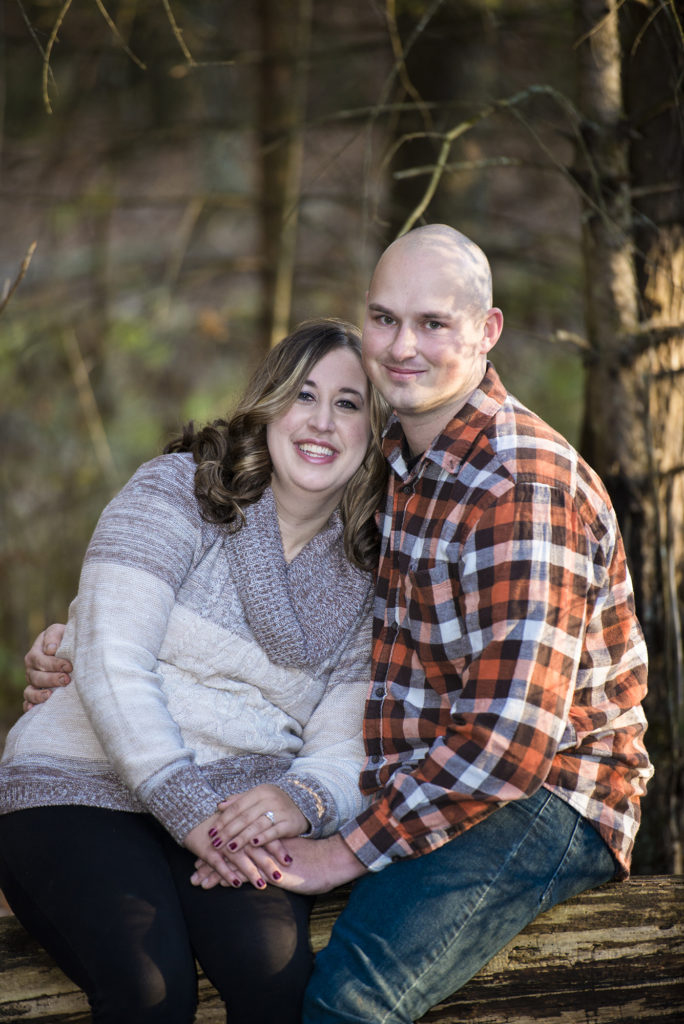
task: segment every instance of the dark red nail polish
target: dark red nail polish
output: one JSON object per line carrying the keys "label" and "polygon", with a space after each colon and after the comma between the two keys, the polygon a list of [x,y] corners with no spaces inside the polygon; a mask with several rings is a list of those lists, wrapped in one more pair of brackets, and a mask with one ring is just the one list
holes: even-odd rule
{"label": "dark red nail polish", "polygon": [[223,841],[219,838],[217,838],[212,841],[212,846],[216,848],[219,848],[223,843]]}
{"label": "dark red nail polish", "polygon": [[215,837],[218,833],[216,828],[211,828],[208,833],[211,838]]}
{"label": "dark red nail polish", "polygon": [[232,880],[232,885],[237,888],[241,886],[241,881],[235,878],[233,879]]}
{"label": "dark red nail polish", "polygon": [[278,871],[274,871],[272,876],[275,881],[276,881],[280,880],[282,876],[280,872]]}
{"label": "dark red nail polish", "polygon": [[256,837],[251,840],[251,841],[253,845],[258,846],[260,841],[259,838]]}
{"label": "dark red nail polish", "polygon": [[263,879],[259,878],[256,881],[256,886],[259,888],[263,888],[267,885],[266,884]]}
{"label": "dark red nail polish", "polygon": [[284,858],[286,864],[291,864],[293,859],[292,858],[290,855],[286,854]]}
{"label": "dark red nail polish", "polygon": [[237,843],[235,842],[231,842],[228,847],[230,850],[234,852],[237,848]]}

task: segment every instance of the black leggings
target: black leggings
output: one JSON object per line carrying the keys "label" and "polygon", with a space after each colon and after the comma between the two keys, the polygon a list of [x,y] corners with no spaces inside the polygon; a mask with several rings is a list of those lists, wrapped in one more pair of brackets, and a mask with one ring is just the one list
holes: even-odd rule
{"label": "black leggings", "polygon": [[301,1001],[313,961],[307,933],[312,898],[270,887],[261,892],[246,883],[239,889],[219,887],[207,891],[189,885],[195,855],[178,845],[152,817],[88,807],[61,806],[30,809],[0,816],[0,886],[19,920],[88,997],[96,1024],[192,1024],[197,1002],[196,958],[224,1001],[229,1024],[299,1024]]}

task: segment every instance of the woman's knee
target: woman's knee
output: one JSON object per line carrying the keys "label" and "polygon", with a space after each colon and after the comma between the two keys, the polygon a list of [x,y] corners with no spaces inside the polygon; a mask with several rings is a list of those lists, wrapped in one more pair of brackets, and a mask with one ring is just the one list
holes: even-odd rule
{"label": "woman's knee", "polygon": [[94,1024],[193,1024],[197,1005],[197,982],[194,964],[160,965],[151,959],[126,964],[120,963],[116,972],[106,972],[105,976],[98,978],[85,990],[92,1010]]}

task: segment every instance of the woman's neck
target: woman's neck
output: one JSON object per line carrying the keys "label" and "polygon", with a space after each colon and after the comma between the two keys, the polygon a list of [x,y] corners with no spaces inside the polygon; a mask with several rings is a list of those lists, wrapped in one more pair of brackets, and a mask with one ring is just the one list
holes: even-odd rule
{"label": "woman's neck", "polygon": [[276,483],[272,482],[272,486],[285,560],[290,563],[316,534],[322,530],[338,503],[335,499],[324,501],[314,495],[308,500],[302,500],[300,496],[287,496],[280,493]]}

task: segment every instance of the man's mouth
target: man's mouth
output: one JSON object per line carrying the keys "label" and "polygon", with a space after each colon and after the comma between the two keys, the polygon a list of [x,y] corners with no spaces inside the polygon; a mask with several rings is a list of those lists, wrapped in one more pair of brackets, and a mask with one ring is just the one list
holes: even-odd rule
{"label": "man's mouth", "polygon": [[397,366],[389,364],[385,364],[386,371],[392,376],[398,378],[402,377],[407,378],[417,376],[423,373],[423,369],[416,367]]}

